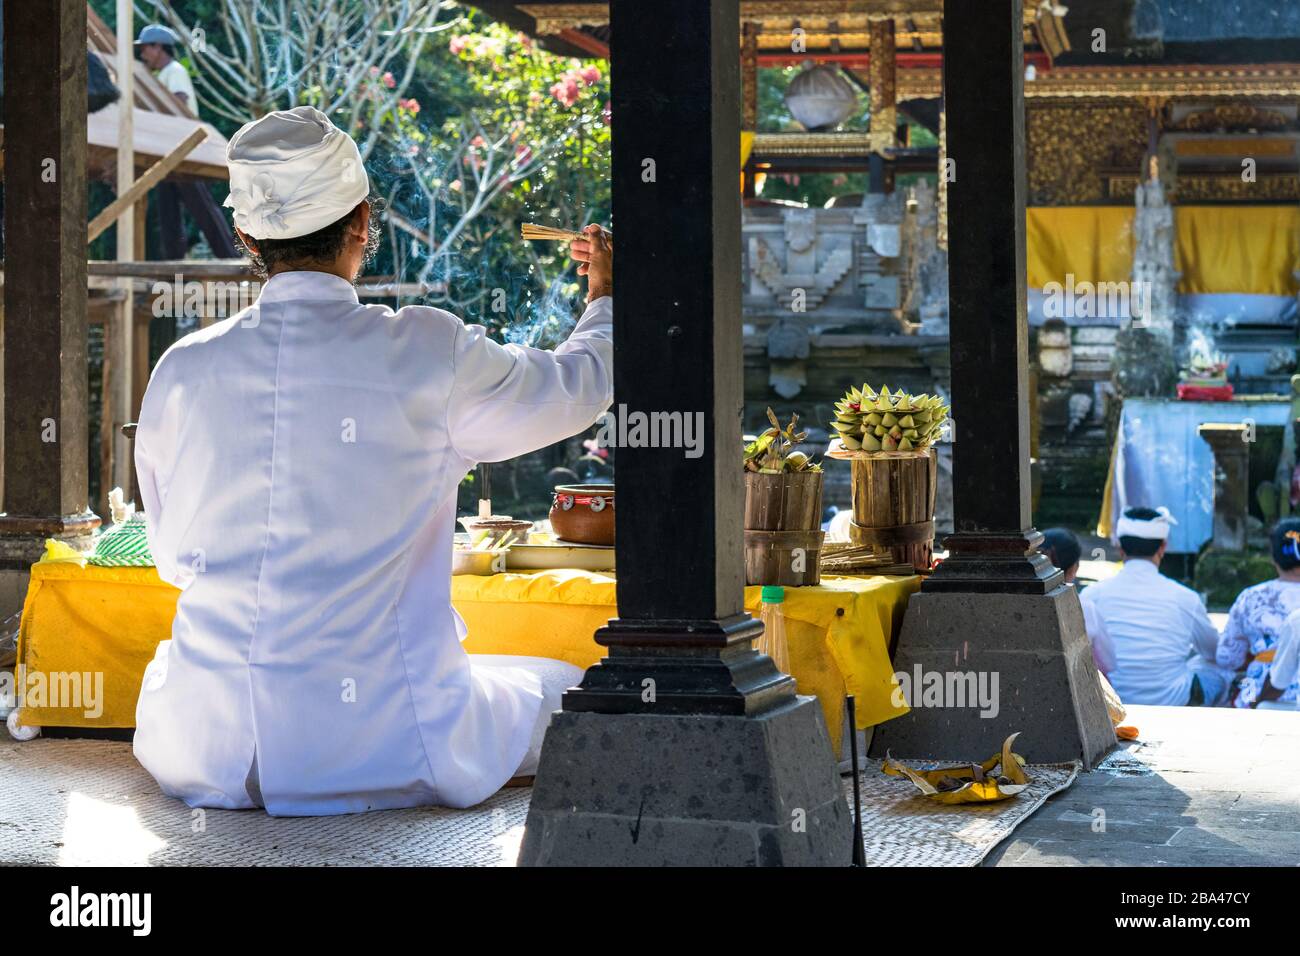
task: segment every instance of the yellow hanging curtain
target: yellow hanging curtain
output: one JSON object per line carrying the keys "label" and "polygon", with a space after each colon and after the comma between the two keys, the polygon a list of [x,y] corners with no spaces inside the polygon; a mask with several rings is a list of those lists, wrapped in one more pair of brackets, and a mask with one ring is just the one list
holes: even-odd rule
{"label": "yellow hanging curtain", "polygon": [[[1300,208],[1289,206],[1175,206],[1175,263],[1182,275],[1178,289],[1180,293],[1229,293],[1295,295],[1298,287],[1293,272],[1300,268]],[[1077,207],[1032,207],[1027,210],[1026,266],[1028,286],[1040,289],[1052,282],[1066,283],[1066,275],[1073,275],[1075,283],[1128,281],[1131,277],[1134,209],[1120,206],[1081,206]]]}
{"label": "yellow hanging curtain", "polygon": [[1117,206],[1078,206],[1074,207],[1032,207],[1027,209],[1026,260],[1028,286],[1040,289],[1052,282],[1067,284],[1067,275],[1074,275],[1074,282],[1122,282],[1131,279],[1133,208]]}
{"label": "yellow hanging curtain", "polygon": [[1175,211],[1176,235],[1176,266],[1183,274],[1178,288],[1181,293],[1249,293],[1279,295],[1295,295],[1298,287],[1293,274],[1300,265],[1300,208],[1292,206],[1176,206]]}

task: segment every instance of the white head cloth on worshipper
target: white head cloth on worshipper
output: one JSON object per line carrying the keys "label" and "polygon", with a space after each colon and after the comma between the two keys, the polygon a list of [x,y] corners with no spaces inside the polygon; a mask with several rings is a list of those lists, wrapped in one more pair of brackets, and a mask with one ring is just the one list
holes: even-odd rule
{"label": "white head cloth on worshipper", "polygon": [[285,239],[308,235],[348,215],[369,193],[369,181],[358,149],[352,138],[335,126],[324,113],[306,105],[283,111],[275,111],[242,127],[230,140],[227,152],[231,192],[224,205],[233,209],[235,226],[254,239]]}
{"label": "white head cloth on worshipper", "polygon": [[1165,505],[1154,509],[1158,513],[1155,517],[1148,519],[1131,518],[1126,515],[1121,516],[1117,524],[1116,533],[1117,538],[1132,537],[1153,540],[1164,540],[1168,538],[1171,525],[1177,525],[1177,521]]}

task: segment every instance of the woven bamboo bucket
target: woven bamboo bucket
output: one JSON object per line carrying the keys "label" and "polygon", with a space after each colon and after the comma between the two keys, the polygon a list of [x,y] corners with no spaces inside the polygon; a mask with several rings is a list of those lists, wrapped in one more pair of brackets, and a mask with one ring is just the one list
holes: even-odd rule
{"label": "woven bamboo bucket", "polygon": [[747,472],[745,476],[745,565],[747,585],[805,586],[818,584],[821,546],[825,535],[821,530],[822,474],[818,472],[801,472],[770,474]]}
{"label": "woven bamboo bucket", "polygon": [[744,559],[747,585],[778,585],[788,587],[816,585],[820,580],[820,558],[825,532],[805,530],[783,531],[745,530]]}
{"label": "woven bamboo bucket", "polygon": [[745,514],[743,527],[748,530],[787,531],[820,529],[822,517],[822,472],[803,471],[768,474],[749,472],[745,473]]}
{"label": "woven bamboo bucket", "polygon": [[933,560],[934,516],[937,487],[937,457],[933,449],[917,452],[853,457],[851,494],[853,516],[849,531],[852,543],[890,551],[895,562],[910,563],[917,571],[929,571]]}

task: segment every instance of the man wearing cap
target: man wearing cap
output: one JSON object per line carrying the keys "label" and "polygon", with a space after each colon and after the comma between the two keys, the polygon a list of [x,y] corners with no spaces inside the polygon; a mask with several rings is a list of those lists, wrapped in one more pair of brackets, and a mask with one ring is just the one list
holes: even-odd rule
{"label": "man wearing cap", "polygon": [[478,462],[508,460],[590,428],[612,400],[612,248],[597,226],[571,248],[588,282],[588,307],[568,339],[552,352],[500,344],[443,310],[414,306],[399,310],[360,304],[353,284],[378,236],[357,145],[316,109],[300,107],[271,114],[238,130],[229,145],[230,205],[239,237],[267,280],[254,306],[177,342],[157,363],[144,398],[134,449],[150,544],[161,577],[181,589],[172,635],[146,670],[137,710],[136,756],[167,793],[198,807],[262,808],[275,815],[317,815],[432,804],[461,807],[481,802],[513,777],[534,772],[543,731],[563,689],[581,678],[579,667],[537,658],[470,658],[459,644],[466,631],[449,600],[457,484]]}
{"label": "man wearing cap", "polygon": [[179,38],[173,30],[161,24],[152,24],[143,28],[135,42],[140,58],[158,80],[185,105],[194,116],[198,117],[198,103],[188,71],[175,57],[176,48],[181,44]]}
{"label": "man wearing cap", "polygon": [[1082,590],[1080,597],[1087,616],[1099,621],[1109,638],[1114,662],[1107,676],[1124,704],[1217,706],[1225,702],[1232,676],[1214,663],[1219,635],[1195,592],[1159,573],[1158,567],[1164,555],[1170,526],[1177,523],[1167,508],[1128,508],[1118,523],[1117,534],[1125,563],[1116,575]]}

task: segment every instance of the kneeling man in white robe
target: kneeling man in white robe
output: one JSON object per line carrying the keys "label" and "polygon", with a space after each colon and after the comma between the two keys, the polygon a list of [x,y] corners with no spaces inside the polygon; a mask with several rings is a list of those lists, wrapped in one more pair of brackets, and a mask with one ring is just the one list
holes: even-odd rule
{"label": "kneeling man in white robe", "polygon": [[151,548],[161,577],[181,589],[171,640],[161,644],[144,677],[137,710],[135,755],[166,792],[195,807],[263,808],[276,815],[330,814],[432,804],[461,807],[481,802],[517,774],[532,773],[545,724],[564,689],[582,676],[572,665],[530,658],[472,659],[459,644],[465,630],[449,599],[457,484],[477,462],[507,460],[589,428],[612,401],[612,247],[597,226],[571,248],[589,287],[588,307],[569,338],[552,352],[497,344],[483,330],[435,308],[362,305],[353,284],[376,241],[367,176],[355,143],[317,110],[299,106],[242,127],[229,144],[230,200],[239,237],[268,279],[252,307],[177,342],[160,360],[147,387],[136,437],[136,462]]}

